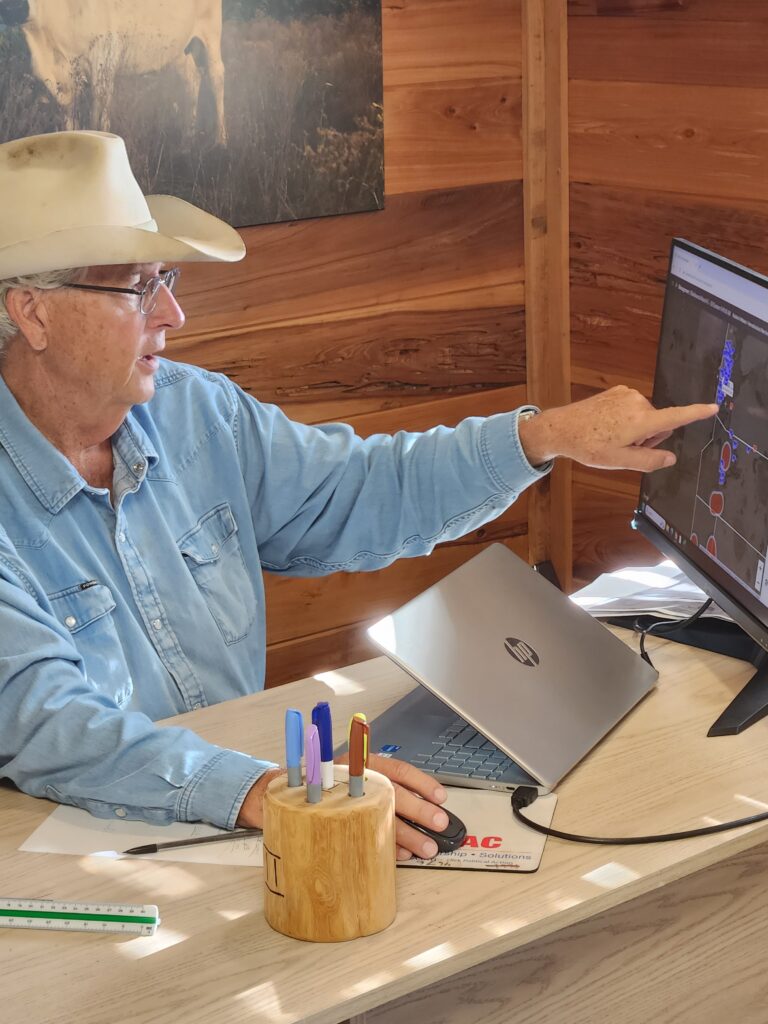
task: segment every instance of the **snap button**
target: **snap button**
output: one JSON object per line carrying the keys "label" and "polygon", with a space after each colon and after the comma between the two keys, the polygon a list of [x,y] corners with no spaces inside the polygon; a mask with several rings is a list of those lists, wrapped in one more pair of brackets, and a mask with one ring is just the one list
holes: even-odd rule
{"label": "snap button", "polygon": [[144,468],[144,462],[137,462],[133,464],[132,469],[135,474],[140,474]]}
{"label": "snap button", "polygon": [[77,623],[76,617],[70,615],[65,618],[65,625],[71,630]]}
{"label": "snap button", "polygon": [[114,811],[115,815],[119,817],[123,818],[127,816],[127,812],[125,808],[121,807],[117,807]]}
{"label": "snap button", "polygon": [[121,531],[118,536],[119,542],[124,543],[126,539],[126,537],[125,533]]}
{"label": "snap button", "polygon": [[154,619],[153,621],[152,619],[152,624],[153,628],[157,631],[161,629],[162,625],[162,623],[160,619]]}
{"label": "snap button", "polygon": [[202,706],[200,702],[197,702],[193,705],[192,710],[199,710]]}
{"label": "snap button", "polygon": [[215,543],[211,544],[211,551],[213,555],[217,555],[219,550],[219,545]]}

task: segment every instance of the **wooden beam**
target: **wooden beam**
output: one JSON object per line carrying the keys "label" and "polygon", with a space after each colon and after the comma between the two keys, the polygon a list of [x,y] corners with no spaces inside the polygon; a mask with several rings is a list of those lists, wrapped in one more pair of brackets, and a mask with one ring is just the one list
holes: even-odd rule
{"label": "wooden beam", "polygon": [[[527,378],[529,401],[544,407],[566,404],[570,399],[569,225],[567,14],[566,0],[522,0],[523,71],[523,132]],[[533,490],[530,503],[530,561],[551,561],[564,588],[569,590],[572,573],[571,465],[560,461],[548,481]]]}

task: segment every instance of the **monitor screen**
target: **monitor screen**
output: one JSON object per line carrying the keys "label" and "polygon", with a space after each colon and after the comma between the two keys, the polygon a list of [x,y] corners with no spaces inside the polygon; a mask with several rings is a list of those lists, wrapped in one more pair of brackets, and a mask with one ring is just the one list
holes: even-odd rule
{"label": "monitor screen", "polygon": [[633,525],[674,561],[768,651],[768,352],[768,279],[692,244],[676,239],[672,245],[652,402],[657,407],[716,401],[721,409],[717,417],[680,429],[662,445],[676,454],[675,467],[642,476],[639,505]]}

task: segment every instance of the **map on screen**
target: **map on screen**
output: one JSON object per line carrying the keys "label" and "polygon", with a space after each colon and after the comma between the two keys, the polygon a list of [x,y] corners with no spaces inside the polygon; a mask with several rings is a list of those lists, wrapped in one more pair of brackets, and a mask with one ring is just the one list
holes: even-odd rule
{"label": "map on screen", "polygon": [[647,516],[682,548],[696,547],[743,584],[764,604],[768,605],[768,575],[765,568],[768,549],[768,289],[696,254],[676,250],[668,283],[653,397],[654,406],[716,401],[721,408],[716,419],[685,427],[663,445],[677,454],[677,468],[644,477],[642,498]]}

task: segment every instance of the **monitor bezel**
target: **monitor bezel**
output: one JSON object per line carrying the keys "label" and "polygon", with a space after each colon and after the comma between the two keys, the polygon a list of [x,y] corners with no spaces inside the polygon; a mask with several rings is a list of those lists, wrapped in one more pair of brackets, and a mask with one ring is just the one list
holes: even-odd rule
{"label": "monitor bezel", "polygon": [[[763,649],[768,650],[768,609],[747,586],[724,570],[698,547],[683,548],[659,528],[641,507],[646,478],[644,474],[641,480],[638,502],[632,522],[633,527],[663,553],[677,563],[690,579],[706,593],[750,635]],[[681,238],[674,238],[671,242],[667,279],[660,332],[660,338],[663,331],[670,294],[669,282],[676,247],[684,250],[765,288],[768,303],[768,278],[752,270]],[[655,394],[658,371],[658,360],[653,389]]]}

